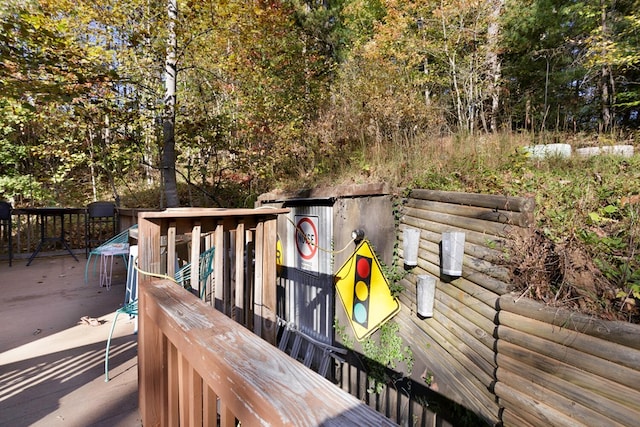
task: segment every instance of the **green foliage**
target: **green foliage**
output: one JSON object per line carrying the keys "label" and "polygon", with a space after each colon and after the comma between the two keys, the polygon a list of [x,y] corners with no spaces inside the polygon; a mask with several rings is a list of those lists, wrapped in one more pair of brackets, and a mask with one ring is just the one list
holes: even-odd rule
{"label": "green foliage", "polygon": [[422,378],[427,386],[431,386],[433,384],[434,378],[434,373],[430,371],[426,371]]}
{"label": "green foliage", "polygon": [[[194,184],[211,185],[227,180],[244,182],[253,192],[291,183],[306,185],[348,173],[354,183],[379,177],[413,183],[425,188],[497,192],[509,185],[481,155],[484,148],[479,131],[489,129],[493,72],[487,59],[501,52],[502,74],[493,76],[503,85],[500,117],[506,125],[535,130],[547,129],[553,121],[557,129],[598,124],[598,88],[591,76],[607,65],[614,71],[617,120],[625,130],[638,124],[631,111],[638,104],[637,73],[637,7],[629,1],[609,5],[610,39],[599,29],[600,5],[583,3],[560,4],[547,0],[506,2],[500,23],[495,21],[497,3],[421,2],[367,0],[312,3],[296,0],[250,3],[233,0],[229,2],[189,2],[181,4],[176,33],[179,40],[178,93],[176,132],[178,174]],[[0,128],[14,159],[30,152],[32,145],[40,157],[21,163],[14,173],[30,175],[52,194],[66,192],[60,185],[71,181],[79,198],[92,193],[118,192],[116,182],[124,177],[154,186],[160,179],[162,87],[167,30],[165,3],[134,0],[80,3],[65,1],[3,2],[0,54],[4,66],[0,73],[3,96],[32,117],[18,110],[0,119]],[[455,134],[458,155],[439,148],[443,139]],[[50,150],[65,166],[48,162],[47,150],[40,146],[59,145],[68,149]],[[487,28],[498,24],[502,38],[498,41]]]}
{"label": "green foliage", "polygon": [[[580,241],[622,292],[633,296],[634,276],[625,270],[625,264],[636,267],[639,240],[633,205],[622,200],[640,194],[637,156],[628,160],[605,155],[590,159],[530,159],[519,147],[536,143],[569,142],[575,147],[607,145],[631,139],[640,120],[634,112],[638,104],[638,9],[635,0],[608,4],[512,0],[496,11],[498,3],[347,1],[312,4],[296,0],[266,3],[230,1],[182,3],[176,30],[179,45],[176,147],[181,203],[192,205],[250,205],[258,193],[280,187],[383,181],[398,186],[536,197],[536,226],[555,243]],[[160,202],[163,92],[162,81],[167,40],[166,3],[134,0],[80,3],[61,1],[3,2],[0,31],[0,112],[0,195],[24,203],[55,203],[81,205],[92,198],[112,196],[139,205]],[[619,133],[578,133],[604,129],[602,107],[607,104],[601,83],[609,80],[616,106],[611,111]],[[391,266],[385,273],[395,285],[403,273]],[[501,69],[496,75],[488,59],[500,53]],[[521,132],[498,132],[488,123],[497,118],[504,128]],[[499,41],[488,29],[498,24]],[[493,79],[500,98],[492,100]],[[494,101],[498,101],[498,117],[493,116]]]}
{"label": "green foliage", "polygon": [[368,376],[373,382],[373,388],[369,390],[370,394],[374,392],[379,394],[387,383],[389,378],[387,377],[386,368],[395,369],[399,363],[404,363],[406,367],[407,371],[405,375],[409,376],[412,370],[414,360],[411,348],[403,345],[402,339],[399,335],[399,327],[397,323],[390,321],[381,326],[379,332],[379,341],[372,338],[366,339],[362,344],[364,354],[367,359],[376,363],[368,363]]}
{"label": "green foliage", "polygon": [[[369,393],[381,393],[390,379],[387,371],[395,369],[400,364],[404,364],[406,371],[403,375],[410,376],[413,368],[414,359],[412,351],[410,347],[403,345],[402,339],[399,334],[400,328],[398,324],[392,321],[389,321],[382,325],[379,330],[373,335],[379,338],[369,337],[362,342],[362,346],[368,377],[373,382],[373,387],[368,390]],[[336,318],[334,321],[334,329],[345,347],[354,350],[354,342],[350,335],[345,332],[345,327],[340,325]]]}
{"label": "green foliage", "polygon": [[355,349],[355,340],[346,332],[346,328],[344,325],[340,325],[337,318],[335,318],[333,326],[336,334],[340,339],[343,345],[347,348],[351,350]]}
{"label": "green foliage", "polygon": [[[403,267],[399,265],[400,261],[398,250],[398,242],[397,239],[394,243],[392,258],[392,264],[389,266],[380,260],[381,269],[382,273],[389,283],[390,292],[393,297],[397,297],[404,290],[404,286],[400,282],[407,274]],[[392,201],[393,216],[394,222],[394,228],[397,230],[401,220],[402,214],[401,210],[402,206],[402,200],[396,197]]]}
{"label": "green foliage", "polygon": [[388,266],[381,261],[380,262],[381,270],[383,275],[388,281],[391,294],[393,297],[397,297],[405,288],[399,283],[407,274],[405,270],[401,268],[394,264],[393,266]]}
{"label": "green foliage", "polygon": [[[627,204],[623,206],[607,205],[595,212],[590,212],[586,224],[591,228],[580,229],[577,234],[582,241],[590,247],[595,263],[604,276],[617,288],[616,297],[622,300],[621,308],[625,308],[625,302],[628,296],[638,299],[640,282],[640,251],[639,234],[640,230],[638,204]],[[603,230],[607,230],[606,234]]]}

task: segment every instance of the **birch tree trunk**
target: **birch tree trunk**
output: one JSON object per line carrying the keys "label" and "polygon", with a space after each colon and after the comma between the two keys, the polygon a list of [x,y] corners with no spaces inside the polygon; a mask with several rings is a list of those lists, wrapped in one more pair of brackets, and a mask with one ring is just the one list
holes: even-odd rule
{"label": "birch tree trunk", "polygon": [[[613,84],[613,78],[610,64],[604,62],[600,71],[600,83],[599,81],[601,100],[601,108],[602,132],[607,132],[611,130],[612,124],[612,113],[611,109],[613,104],[614,89]],[[607,19],[607,8],[604,0],[601,0],[601,22],[602,36],[603,40],[601,42],[603,46],[602,51],[602,55],[603,59],[607,57],[607,46],[611,39],[610,31],[609,31]]]}
{"label": "birch tree trunk", "polygon": [[504,0],[495,0],[491,2],[491,9],[489,15],[489,20],[487,32],[487,46],[488,44],[487,57],[488,87],[488,94],[491,100],[490,125],[490,130],[495,133],[498,129],[498,122],[497,120],[499,108],[500,95],[499,84],[501,77],[501,63],[498,54],[500,26],[500,15],[504,4]]}
{"label": "birch tree trunk", "polygon": [[177,191],[175,139],[175,112],[176,96],[177,66],[176,62],[177,42],[175,27],[177,19],[177,0],[168,0],[167,8],[168,16],[167,49],[165,65],[165,91],[164,106],[163,129],[163,148],[162,165],[167,207],[179,207],[179,199]]}

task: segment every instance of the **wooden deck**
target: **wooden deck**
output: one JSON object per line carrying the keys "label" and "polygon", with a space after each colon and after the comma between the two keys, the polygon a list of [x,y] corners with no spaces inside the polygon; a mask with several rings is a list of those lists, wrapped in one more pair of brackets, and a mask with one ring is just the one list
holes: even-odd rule
{"label": "wooden deck", "polygon": [[[137,336],[133,334],[133,324],[124,316],[119,317],[113,340],[110,361],[110,382],[104,383],[104,350],[114,311],[124,302],[125,270],[121,260],[115,265],[111,291],[98,287],[98,277],[91,278],[88,285],[84,284],[84,256],[80,256],[77,263],[70,255],[50,257],[44,254],[37,257],[29,267],[26,259],[14,259],[13,266],[9,268],[7,260],[0,261],[0,359],[0,426],[113,426],[134,427],[142,425],[138,409],[137,354]],[[97,319],[101,323],[97,326],[79,323],[83,316]]]}
{"label": "wooden deck", "polygon": [[[111,348],[109,383],[104,382],[104,348],[115,310],[124,303],[125,269],[120,260],[110,290],[99,287],[97,276],[84,285],[84,262],[69,257],[37,258],[31,266],[15,261],[13,267],[0,264],[0,283],[2,287],[0,321],[5,326],[0,343],[0,425],[142,426],[142,421],[148,425],[204,425],[232,427],[239,421],[244,425],[347,426],[392,426],[392,421],[274,347],[276,334],[276,217],[278,210],[245,210],[180,209],[139,214],[139,257],[140,335],[133,335],[134,324],[124,316],[119,316]],[[186,234],[191,242],[192,284],[198,283],[198,257],[201,249],[215,246],[215,285],[203,302],[165,277],[172,277],[174,263],[165,261],[178,258],[176,236]]]}

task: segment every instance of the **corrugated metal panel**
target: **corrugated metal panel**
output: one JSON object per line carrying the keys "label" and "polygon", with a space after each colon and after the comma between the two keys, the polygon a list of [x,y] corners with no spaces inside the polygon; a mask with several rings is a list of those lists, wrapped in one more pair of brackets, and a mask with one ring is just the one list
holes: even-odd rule
{"label": "corrugated metal panel", "polygon": [[281,301],[279,314],[288,321],[295,323],[304,333],[320,341],[333,344],[334,292],[332,269],[333,217],[333,206],[321,206],[305,203],[294,205],[289,200],[288,204],[291,210],[284,222],[282,218],[278,224],[279,237],[282,244],[283,260],[280,276],[280,291]]}

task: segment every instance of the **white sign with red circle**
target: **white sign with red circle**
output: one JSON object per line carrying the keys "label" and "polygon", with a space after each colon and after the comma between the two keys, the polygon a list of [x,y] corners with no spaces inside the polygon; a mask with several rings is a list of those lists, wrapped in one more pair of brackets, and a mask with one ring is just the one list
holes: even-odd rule
{"label": "white sign with red circle", "polygon": [[295,216],[296,232],[295,242],[298,258],[298,267],[308,271],[317,272],[319,264],[318,259],[318,216]]}

